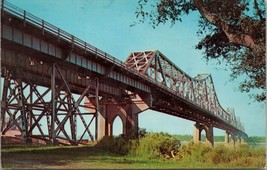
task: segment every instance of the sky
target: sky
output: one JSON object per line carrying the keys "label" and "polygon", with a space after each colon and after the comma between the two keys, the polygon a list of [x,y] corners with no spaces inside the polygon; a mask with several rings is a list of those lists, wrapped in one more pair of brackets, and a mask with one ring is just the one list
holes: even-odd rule
{"label": "sky", "polygon": [[[247,94],[238,91],[238,80],[230,81],[230,70],[222,65],[216,65],[214,61],[206,63],[200,50],[195,49],[195,46],[201,38],[197,36],[199,13],[196,12],[182,18],[184,22],[178,22],[173,26],[169,23],[159,26],[154,29],[148,23],[140,24],[130,27],[134,22],[138,22],[135,15],[137,5],[137,1],[127,0],[31,0],[24,1],[18,0],[7,0],[7,1],[56,26],[68,32],[94,46],[110,54],[120,60],[125,61],[129,54],[134,51],[153,50],[157,49],[160,51],[181,69],[193,77],[200,73],[211,73],[219,102],[223,108],[234,107],[236,115],[240,117],[245,126],[246,132],[249,136],[265,136],[266,132],[266,122],[265,103],[258,103],[249,98]],[[139,127],[155,132],[163,131],[172,134],[193,134],[194,126],[194,122],[157,112],[149,110],[139,114]],[[114,133],[117,134],[121,132],[121,122],[116,118],[114,125]],[[216,129],[214,131],[214,135],[224,135],[224,131]]]}

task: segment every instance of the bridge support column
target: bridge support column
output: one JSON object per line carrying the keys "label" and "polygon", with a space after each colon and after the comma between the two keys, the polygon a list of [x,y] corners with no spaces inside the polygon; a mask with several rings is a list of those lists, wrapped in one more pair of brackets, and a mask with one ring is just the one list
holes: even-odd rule
{"label": "bridge support column", "polygon": [[239,135],[237,136],[238,140],[239,141],[237,141],[240,146],[243,142],[242,137]]}
{"label": "bridge support column", "polygon": [[131,99],[127,101],[117,101],[114,99],[101,99],[99,106],[98,118],[97,123],[98,125],[96,130],[98,134],[98,138],[96,139],[97,141],[101,140],[104,136],[112,136],[113,125],[114,119],[118,116],[121,118],[123,126],[123,135],[125,135],[127,139],[128,138],[132,138],[136,136],[138,131],[138,114],[143,111],[148,109],[150,105],[147,102],[147,100],[142,98],[138,95],[136,95],[134,99]]}
{"label": "bridge support column", "polygon": [[7,108],[6,108],[8,103],[7,100],[8,95],[8,91],[10,84],[10,79],[9,81],[7,77],[4,78],[3,89],[2,95],[1,98],[2,96],[1,107],[1,131],[2,135],[5,135],[5,131],[4,133],[3,131],[5,128],[8,122],[6,120],[6,116],[8,116],[6,112]]}
{"label": "bridge support column", "polygon": [[214,146],[214,139],[213,132],[213,128],[210,124],[210,126],[206,126],[205,128],[206,130],[206,143],[212,146]]}
{"label": "bridge support column", "polygon": [[236,145],[236,137],[234,133],[231,133],[231,146],[235,147]]}
{"label": "bridge support column", "polygon": [[55,88],[56,84],[56,80],[55,78],[56,74],[56,70],[55,63],[53,63],[51,67],[51,103],[52,101],[51,105],[52,109],[51,107],[51,130],[50,128],[51,136],[51,141],[52,145],[56,145],[58,144],[56,138],[55,126],[56,112],[56,90]]}
{"label": "bridge support column", "polygon": [[229,132],[225,131],[225,144],[229,144]]}
{"label": "bridge support column", "polygon": [[194,139],[193,137],[194,143],[199,143],[201,139],[201,135],[200,126],[201,126],[198,122],[196,123],[195,123],[194,127],[195,125],[194,132]]}
{"label": "bridge support column", "polygon": [[211,125],[209,126],[201,124],[197,122],[195,125],[194,136],[194,143],[199,143],[201,140],[201,131],[204,130],[205,130],[206,134],[206,144],[213,146],[214,146],[213,128]]}
{"label": "bridge support column", "polygon": [[31,139],[29,137],[29,128],[28,123],[29,125],[28,119],[29,113],[26,108],[26,99],[24,95],[24,91],[22,82],[20,74],[21,70],[17,68],[15,71],[18,77],[15,81],[16,87],[17,85],[18,95],[18,107],[21,114],[21,126],[22,130],[21,137],[22,137],[21,142],[24,143],[31,143]]}
{"label": "bridge support column", "polygon": [[241,144],[246,144],[246,142],[244,138],[242,136],[241,138]]}
{"label": "bridge support column", "polygon": [[97,125],[95,130],[97,134],[97,138],[95,140],[97,141],[105,136],[110,136],[108,131],[109,127],[108,129],[108,124],[106,123],[109,123],[105,120],[107,120],[107,105],[103,104],[101,104],[100,106],[99,104],[99,109],[97,115]]}

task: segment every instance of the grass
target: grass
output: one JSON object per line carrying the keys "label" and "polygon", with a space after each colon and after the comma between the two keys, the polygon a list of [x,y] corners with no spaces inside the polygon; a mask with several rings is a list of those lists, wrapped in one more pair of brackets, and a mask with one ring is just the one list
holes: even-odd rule
{"label": "grass", "polygon": [[144,160],[129,156],[124,156],[106,152],[102,150],[98,150],[91,146],[85,147],[34,147],[26,148],[22,147],[2,149],[2,164],[3,168],[52,168],[61,169],[66,168],[71,169],[94,168],[112,168],[110,169],[119,168],[172,168],[176,167],[175,162],[162,161],[152,160]]}
{"label": "grass", "polygon": [[[32,146],[28,147],[22,146],[2,146],[2,164],[3,168],[27,168],[45,169],[43,168],[68,169],[94,169],[98,168],[105,169],[118,169],[116,168],[130,169],[135,168],[150,169],[191,168],[236,168],[234,167],[243,168],[263,168],[262,165],[265,160],[265,148],[257,148],[259,155],[249,155],[246,157],[226,163],[219,163],[208,161],[204,162],[193,157],[189,159],[180,160],[162,159],[146,159],[134,156],[115,154],[93,146],[69,146],[65,147],[61,146]],[[250,166],[247,166],[243,161],[250,161],[255,163]],[[195,152],[207,154],[205,148]],[[239,151],[234,153],[240,154]]]}

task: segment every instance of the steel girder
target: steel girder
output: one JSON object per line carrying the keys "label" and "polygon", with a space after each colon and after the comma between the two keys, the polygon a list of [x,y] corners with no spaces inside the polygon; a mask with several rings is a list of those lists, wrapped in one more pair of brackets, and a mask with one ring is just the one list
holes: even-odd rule
{"label": "steel girder", "polygon": [[[4,136],[11,128],[16,127],[21,133],[22,141],[29,142],[35,138],[44,140],[49,143],[51,142],[54,144],[60,143],[70,145],[68,144],[74,145],[81,144],[86,133],[87,133],[91,141],[96,139],[92,133],[92,125],[96,118],[98,104],[95,108],[90,108],[91,113],[84,109],[89,108],[83,102],[85,97],[94,96],[96,99],[96,103],[98,103],[98,87],[99,85],[97,77],[92,78],[86,89],[84,89],[83,93],[79,95],[71,93],[68,83],[65,79],[60,67],[57,64],[53,63],[48,70],[51,72],[51,87],[38,86],[30,81],[21,69],[17,68],[11,69],[5,68],[7,67],[2,68],[2,75],[4,82],[1,105],[1,122],[2,120],[1,131]],[[77,123],[80,122],[82,131],[81,132],[82,136],[77,137]],[[93,84],[95,88],[95,92],[93,95],[90,89]],[[56,74],[60,75],[61,79],[55,79]]]}

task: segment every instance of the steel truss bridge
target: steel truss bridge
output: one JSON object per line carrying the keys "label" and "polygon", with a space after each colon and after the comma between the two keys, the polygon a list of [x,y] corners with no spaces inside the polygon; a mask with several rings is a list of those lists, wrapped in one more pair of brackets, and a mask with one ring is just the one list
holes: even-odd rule
{"label": "steel truss bridge", "polygon": [[[238,137],[247,138],[244,127],[234,112],[234,108],[223,109],[218,101],[211,74],[199,74],[195,77],[191,77],[180,69],[158,50],[150,51],[132,52],[127,59],[123,62],[95,47],[51,24],[7,2],[2,2],[1,7],[1,75],[3,88],[1,106],[1,131],[4,136],[12,127],[16,127],[21,133],[22,142],[29,142],[33,139],[39,139],[49,143],[57,144],[59,142],[75,145],[83,143],[84,135],[89,136],[92,141],[100,139],[104,136],[112,135],[112,127],[114,119],[118,116],[123,120],[123,133],[129,138],[137,132],[138,126],[138,114],[145,110],[150,109],[196,122],[194,136],[194,141],[198,142],[201,137],[201,131],[205,129],[207,142],[213,145],[213,127],[222,129],[226,131],[226,142],[229,142],[229,134],[234,143]],[[81,136],[77,136],[77,124],[83,128]]]}

